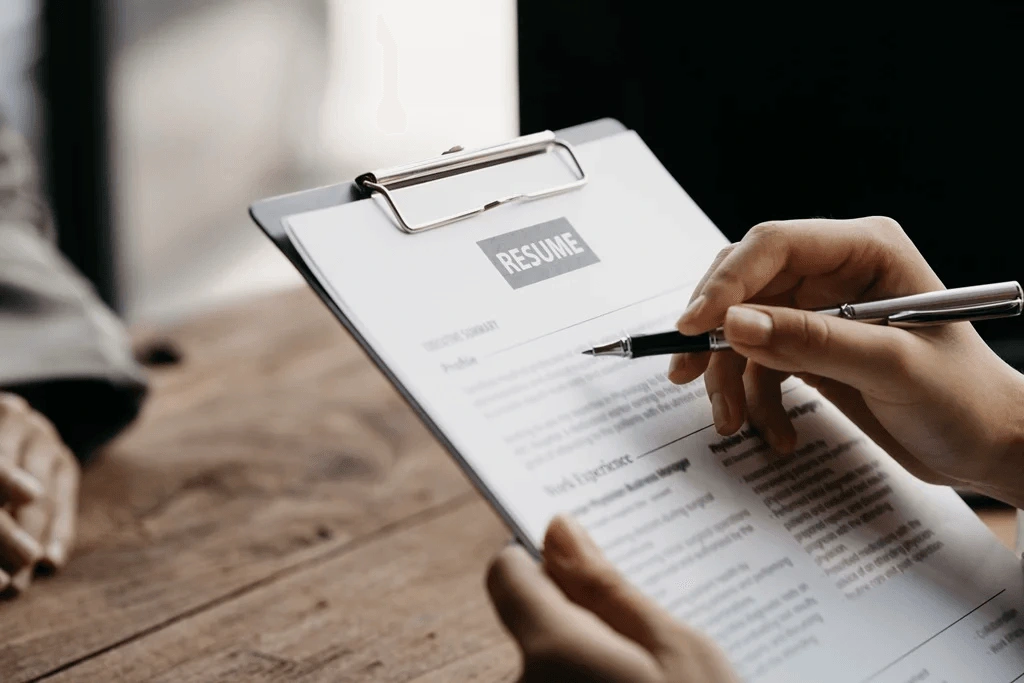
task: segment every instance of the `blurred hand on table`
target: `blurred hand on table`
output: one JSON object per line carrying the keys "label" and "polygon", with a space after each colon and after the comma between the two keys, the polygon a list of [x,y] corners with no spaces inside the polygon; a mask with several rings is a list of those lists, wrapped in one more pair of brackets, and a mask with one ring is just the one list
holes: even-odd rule
{"label": "blurred hand on table", "polygon": [[9,594],[19,594],[28,588],[37,570],[54,571],[64,566],[68,558],[74,537],[80,476],[79,464],[48,420],[33,409],[21,398],[12,394],[0,393],[0,502],[4,506],[0,511],[0,591]]}

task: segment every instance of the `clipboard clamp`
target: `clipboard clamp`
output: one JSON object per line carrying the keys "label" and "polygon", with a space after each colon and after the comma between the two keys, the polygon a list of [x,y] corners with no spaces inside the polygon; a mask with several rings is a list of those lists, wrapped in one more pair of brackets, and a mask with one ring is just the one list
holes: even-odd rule
{"label": "clipboard clamp", "polygon": [[[386,201],[402,232],[413,234],[440,227],[472,217],[503,205],[545,198],[580,188],[586,184],[587,176],[569,143],[556,137],[550,130],[520,137],[502,144],[474,150],[464,150],[460,147],[454,147],[438,157],[420,162],[364,173],[355,179],[356,186],[368,196],[377,193]],[[411,224],[401,212],[393,194],[395,190],[477,170],[499,164],[541,154],[553,153],[564,149],[576,176],[575,180],[532,192],[504,196],[467,210],[418,224]]]}

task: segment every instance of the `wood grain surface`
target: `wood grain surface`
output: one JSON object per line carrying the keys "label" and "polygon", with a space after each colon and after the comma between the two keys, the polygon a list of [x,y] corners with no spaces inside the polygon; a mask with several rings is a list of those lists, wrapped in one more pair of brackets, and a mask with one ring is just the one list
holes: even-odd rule
{"label": "wood grain surface", "polygon": [[[78,544],[70,566],[58,576],[40,579],[25,596],[0,604],[0,682],[31,681],[502,681],[515,679],[518,658],[489,607],[482,582],[486,563],[510,535],[402,400],[309,291],[284,293],[203,317],[171,329],[138,331],[138,339],[166,338],[182,350],[181,364],[152,371],[153,391],[138,422],[85,471]],[[1012,513],[1001,509],[983,515],[1009,545],[1013,534]]]}

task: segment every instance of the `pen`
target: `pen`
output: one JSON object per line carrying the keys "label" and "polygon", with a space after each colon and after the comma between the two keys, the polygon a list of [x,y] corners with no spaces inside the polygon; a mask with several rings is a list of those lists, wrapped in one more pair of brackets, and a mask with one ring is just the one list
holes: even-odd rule
{"label": "pen", "polygon": [[[929,292],[878,301],[842,305],[838,307],[818,310],[819,314],[874,324],[881,324],[902,327],[917,327],[1018,316],[1024,308],[1024,291],[1016,281]],[[730,346],[721,327],[700,335],[688,336],[675,331],[644,335],[631,335],[583,351],[584,355],[635,358],[658,355],[728,350]]]}

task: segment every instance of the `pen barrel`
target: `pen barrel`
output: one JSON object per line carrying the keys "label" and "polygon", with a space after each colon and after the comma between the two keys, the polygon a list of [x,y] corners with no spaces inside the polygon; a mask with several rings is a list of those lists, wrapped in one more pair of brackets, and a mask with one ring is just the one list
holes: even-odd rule
{"label": "pen barrel", "polygon": [[929,292],[874,302],[864,302],[846,305],[840,308],[825,309],[817,311],[823,314],[866,322],[881,322],[907,311],[935,311],[1017,300],[1024,300],[1024,293],[1017,281],[1005,282]]}
{"label": "pen barrel", "polygon": [[631,356],[635,358],[656,355],[698,352],[710,350],[709,334],[691,336],[683,335],[678,332],[665,332],[647,335],[635,335],[630,338],[631,350]]}

